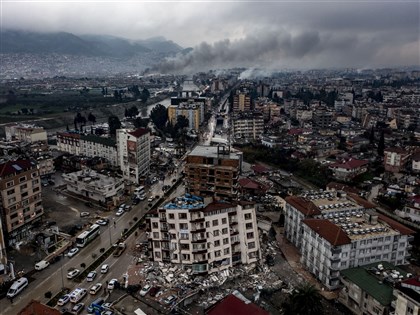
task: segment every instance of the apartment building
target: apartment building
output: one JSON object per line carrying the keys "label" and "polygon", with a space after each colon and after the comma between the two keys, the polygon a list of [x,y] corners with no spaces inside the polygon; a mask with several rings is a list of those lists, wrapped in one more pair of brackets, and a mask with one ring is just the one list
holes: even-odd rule
{"label": "apartment building", "polygon": [[243,111],[247,111],[251,110],[251,98],[248,92],[249,91],[240,91],[238,90],[234,96],[233,99],[233,112],[235,113]]}
{"label": "apartment building", "polygon": [[147,175],[150,169],[150,134],[148,130],[144,128],[139,128],[135,130],[118,129],[116,133],[116,137],[118,161],[121,170],[122,170],[124,179],[128,180],[139,185],[141,177]]}
{"label": "apartment building", "polygon": [[409,252],[414,231],[391,219],[366,208],[370,207],[369,203],[356,196],[342,192],[312,192],[299,197],[293,196],[286,198],[285,217],[285,235],[299,250],[301,254],[301,263],[323,283],[328,289],[336,289],[339,285],[339,271],[345,269],[364,265],[380,261],[385,261],[398,265],[406,264],[410,256]]}
{"label": "apartment building", "polygon": [[365,160],[361,160],[350,158],[350,159],[335,163],[329,165],[328,167],[332,170],[334,178],[339,180],[348,181],[352,180],[355,177],[366,172],[368,168],[369,161]]}
{"label": "apartment building", "polygon": [[234,198],[238,192],[238,177],[241,171],[242,165],[242,153],[221,145],[219,146],[196,146],[191,153],[187,155],[185,167],[185,179],[186,191],[192,194],[206,197],[211,196],[217,199]]}
{"label": "apartment building", "polygon": [[333,112],[326,109],[318,109],[313,112],[312,120],[315,127],[322,129],[326,129],[330,128],[332,123],[334,119],[334,114]]}
{"label": "apartment building", "polygon": [[97,135],[80,135],[80,151],[84,156],[91,157],[102,157],[107,159],[112,166],[118,166],[117,149],[116,141],[113,138],[96,136]]}
{"label": "apartment building", "polygon": [[214,202],[206,204],[204,198],[188,194],[178,197],[152,213],[147,214],[147,220],[149,228],[149,250],[154,261],[178,264],[185,268],[191,268],[195,275],[217,272],[239,264],[252,264],[257,262],[261,256],[255,208],[255,204],[248,202],[231,203],[223,202]]}
{"label": "apartment building", "polygon": [[90,169],[85,169],[77,172],[62,174],[63,181],[67,186],[67,190],[70,192],[78,195],[84,199],[99,202],[105,205],[114,205],[118,204],[122,197],[124,192],[124,183],[123,179],[111,177],[99,173]]}
{"label": "apartment building", "polygon": [[392,147],[394,148],[388,148],[384,150],[384,166],[385,170],[391,172],[396,173],[402,171],[405,167],[409,160],[410,154],[410,153],[402,148],[396,147]]}
{"label": "apartment building", "polygon": [[178,116],[183,116],[188,119],[189,123],[188,128],[199,132],[200,125],[203,123],[204,119],[205,110],[205,106],[203,102],[195,102],[192,98],[189,101],[182,102],[177,105],[170,105],[168,108],[168,119],[172,125],[176,124]]}
{"label": "apartment building", "polygon": [[43,154],[45,155],[40,155],[36,157],[37,164],[39,172],[40,177],[48,176],[54,173],[55,171],[54,160],[52,156],[48,154]]}
{"label": "apartment building", "polygon": [[20,159],[22,160],[9,161],[0,165],[0,184],[1,204],[0,208],[1,214],[1,218],[7,246],[12,246],[16,243],[27,238],[34,223],[40,220],[44,212],[42,207],[41,184],[40,175],[36,164],[28,159]]}
{"label": "apartment building", "polygon": [[395,310],[391,315],[407,315],[420,314],[420,282],[418,277],[413,277],[413,278],[402,280],[400,284],[395,287],[393,293],[393,297],[395,300],[391,304]]}
{"label": "apartment building", "polygon": [[262,113],[258,112],[241,112],[236,114],[232,116],[233,135],[235,139],[244,139],[250,141],[256,140],[260,138],[264,131],[264,119]]}
{"label": "apartment building", "polygon": [[59,151],[66,152],[73,155],[79,155],[81,154],[80,145],[80,134],[76,133],[62,132],[64,133],[57,133],[57,147]]}
{"label": "apartment building", "polygon": [[11,124],[5,126],[6,140],[11,141],[15,140],[22,141],[29,143],[34,143],[40,141],[47,142],[47,134],[43,127],[38,127],[34,125],[24,124]]}

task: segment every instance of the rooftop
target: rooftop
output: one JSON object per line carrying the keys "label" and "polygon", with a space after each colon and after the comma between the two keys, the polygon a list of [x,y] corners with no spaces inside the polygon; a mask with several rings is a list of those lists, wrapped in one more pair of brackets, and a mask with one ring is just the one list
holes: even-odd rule
{"label": "rooftop", "polygon": [[105,146],[109,146],[116,147],[116,142],[114,139],[106,137],[102,137],[94,135],[81,135],[80,139],[85,141],[97,143],[101,144]]}
{"label": "rooftop", "polygon": [[235,159],[239,160],[240,159],[239,152],[232,149],[230,150],[216,146],[201,146],[199,145],[194,148],[192,152],[187,155],[190,156],[204,156],[210,158],[217,158],[223,156],[224,158]]}
{"label": "rooftop", "polygon": [[269,313],[263,309],[247,300],[246,302],[232,294],[229,295],[206,311],[205,315],[235,315],[239,314],[244,315],[268,315]]}
{"label": "rooftop", "polygon": [[35,165],[29,160],[18,160],[14,161],[7,161],[6,163],[0,164],[0,178],[3,178],[10,175],[21,172],[22,171],[26,171],[30,169],[35,167]]}
{"label": "rooftop", "polygon": [[302,222],[331,244],[334,246],[338,246],[352,243],[351,240],[343,231],[340,227],[332,223],[331,221],[323,219],[306,219],[302,221]]}
{"label": "rooftop", "polygon": [[129,134],[134,136],[134,137],[138,138],[150,132],[149,131],[149,130],[145,128],[139,128],[135,130],[127,133],[129,133]]}
{"label": "rooftop", "polygon": [[402,279],[407,278],[407,273],[391,264],[387,262],[380,262],[367,265],[360,267],[352,268],[340,271],[342,277],[350,281],[355,284],[384,306],[390,305],[393,298],[393,285],[397,283]]}

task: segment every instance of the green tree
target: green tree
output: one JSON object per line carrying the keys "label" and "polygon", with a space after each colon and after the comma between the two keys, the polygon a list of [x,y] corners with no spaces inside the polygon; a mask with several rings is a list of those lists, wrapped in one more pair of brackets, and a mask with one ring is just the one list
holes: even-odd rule
{"label": "green tree", "polygon": [[128,116],[129,117],[131,118],[137,116],[139,113],[138,108],[136,106],[132,106],[127,112]]}
{"label": "green tree", "polygon": [[182,129],[187,128],[189,125],[189,119],[182,115],[178,115],[177,117],[177,121],[175,125],[175,129],[178,131]]}
{"label": "green tree", "polygon": [[145,88],[144,88],[141,93],[140,97],[142,102],[144,103],[148,100],[150,96],[150,92]]}
{"label": "green tree", "polygon": [[306,283],[296,288],[286,301],[282,305],[284,315],[320,315],[324,314],[323,307],[321,303],[321,297],[318,290],[313,284]]}
{"label": "green tree", "polygon": [[89,113],[88,117],[88,121],[92,123],[93,124],[97,123],[96,122],[96,117],[91,113]]}
{"label": "green tree", "polygon": [[116,130],[121,128],[121,123],[118,117],[114,115],[113,115],[108,118],[109,132],[110,135],[115,136],[116,134]]}
{"label": "green tree", "polygon": [[378,156],[382,157],[384,155],[385,143],[384,136],[384,132],[382,129],[381,133],[380,138],[377,149]]}
{"label": "green tree", "polygon": [[168,120],[168,117],[167,108],[161,104],[157,104],[152,110],[150,114],[150,118],[157,128],[161,130],[164,128]]}

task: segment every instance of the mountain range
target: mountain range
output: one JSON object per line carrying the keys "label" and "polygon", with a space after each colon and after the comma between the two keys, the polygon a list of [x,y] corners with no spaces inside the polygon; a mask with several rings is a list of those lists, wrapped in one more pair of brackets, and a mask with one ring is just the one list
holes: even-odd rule
{"label": "mountain range", "polygon": [[142,40],[130,40],[120,37],[104,35],[77,35],[65,32],[49,33],[38,33],[26,31],[10,30],[1,30],[1,40],[0,53],[7,53],[54,54],[97,57],[126,58],[154,52],[166,56],[174,55],[183,51],[182,47],[170,40],[168,40],[163,37],[158,37]]}

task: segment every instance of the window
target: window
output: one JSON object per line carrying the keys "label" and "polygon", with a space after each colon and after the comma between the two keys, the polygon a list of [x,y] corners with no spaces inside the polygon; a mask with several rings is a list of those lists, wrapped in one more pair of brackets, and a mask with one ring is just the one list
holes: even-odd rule
{"label": "window", "polygon": [[245,220],[250,220],[252,217],[251,213],[246,213],[244,216]]}
{"label": "window", "polygon": [[169,224],[169,229],[175,229],[175,224]]}
{"label": "window", "polygon": [[158,229],[158,223],[157,222],[153,222],[152,224],[152,228],[157,229]]}
{"label": "window", "polygon": [[159,232],[153,232],[153,237],[154,239],[158,239],[159,237]]}
{"label": "window", "polygon": [[21,191],[22,190],[27,188],[27,184],[25,183],[24,185],[23,183],[20,187]]}
{"label": "window", "polygon": [[8,203],[11,204],[15,202],[16,202],[16,198],[14,197],[8,199]]}
{"label": "window", "polygon": [[10,181],[6,183],[6,188],[9,188],[14,186],[14,181]]}
{"label": "window", "polygon": [[252,232],[250,232],[245,235],[247,235],[247,239],[252,239],[254,237],[254,233]]}
{"label": "window", "polygon": [[183,230],[187,230],[188,228],[188,224],[186,223],[180,223],[179,226],[180,229]]}
{"label": "window", "polygon": [[156,258],[160,258],[161,257],[161,253],[157,251],[156,253],[155,251],[155,256]]}
{"label": "window", "polygon": [[175,219],[175,217],[173,213],[170,213],[169,215],[169,219]]}
{"label": "window", "polygon": [[210,222],[208,221],[207,220],[206,225],[207,228],[210,227]]}
{"label": "window", "polygon": [[25,181],[26,181],[26,176],[21,177],[19,178],[19,182],[21,183]]}
{"label": "window", "polygon": [[156,248],[160,248],[160,242],[158,241],[154,241],[153,244],[154,247]]}
{"label": "window", "polygon": [[252,229],[253,228],[253,224],[251,223],[246,223],[246,229]]}
{"label": "window", "polygon": [[223,228],[222,230],[222,234],[227,234],[228,233],[228,229],[227,228]]}
{"label": "window", "polygon": [[212,221],[212,225],[214,226],[218,226],[218,220],[216,219]]}
{"label": "window", "polygon": [[230,249],[229,248],[225,248],[223,252],[224,252],[224,255],[228,255],[230,253]]}
{"label": "window", "polygon": [[179,213],[178,216],[179,219],[187,219],[187,214],[185,213]]}
{"label": "window", "polygon": [[181,251],[182,250],[189,250],[189,244],[180,244]]}
{"label": "window", "polygon": [[213,230],[213,236],[217,237],[218,235],[219,237],[219,232],[220,234],[219,230],[215,230],[214,232]]}
{"label": "window", "polygon": [[12,189],[7,191],[7,195],[11,195],[15,193],[15,191],[16,190]]}
{"label": "window", "polygon": [[223,238],[223,244],[225,245],[229,244],[229,238],[225,238],[224,240]]}
{"label": "window", "polygon": [[220,257],[221,255],[221,251],[219,250],[217,251],[215,251],[215,257]]}
{"label": "window", "polygon": [[222,224],[227,224],[227,218],[222,218]]}
{"label": "window", "polygon": [[252,249],[255,248],[255,242],[249,242],[248,245],[248,249]]}
{"label": "window", "polygon": [[21,194],[22,199],[27,197],[28,196],[28,192],[25,192]]}
{"label": "window", "polygon": [[39,173],[35,172],[31,174],[32,178],[36,177],[39,175],[37,174]]}

